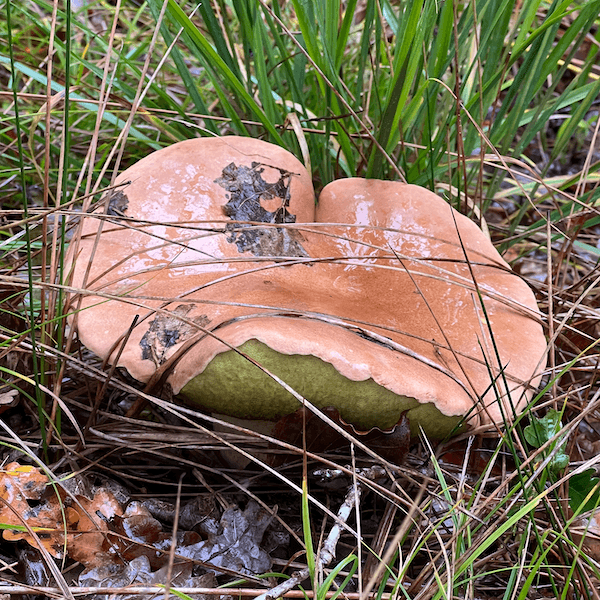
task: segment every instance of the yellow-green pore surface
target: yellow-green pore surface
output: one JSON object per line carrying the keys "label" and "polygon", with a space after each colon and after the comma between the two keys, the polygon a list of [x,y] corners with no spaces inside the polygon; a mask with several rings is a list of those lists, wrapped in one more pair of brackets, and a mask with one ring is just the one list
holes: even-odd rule
{"label": "yellow-green pore surface", "polygon": [[[412,435],[418,435],[420,426],[429,437],[442,438],[452,431],[459,422],[461,418],[444,416],[432,403],[420,404],[416,399],[397,395],[370,379],[362,381],[351,381],[340,374],[331,364],[311,355],[286,355],[278,353],[259,341],[252,339],[239,346],[239,350],[249,356],[319,408],[335,407],[343,420],[354,425],[359,430],[367,431],[374,427],[389,429],[397,423],[404,412],[409,418]],[[198,404],[212,412],[225,414],[236,418],[274,420],[298,410],[300,402],[269,376],[237,352],[231,350],[217,355],[202,372],[185,385],[180,393],[190,402]]]}

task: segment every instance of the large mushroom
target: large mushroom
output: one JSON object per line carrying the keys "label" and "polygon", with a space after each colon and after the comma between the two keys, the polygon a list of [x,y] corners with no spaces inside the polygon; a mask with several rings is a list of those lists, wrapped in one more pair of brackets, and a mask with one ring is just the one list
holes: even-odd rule
{"label": "large mushroom", "polygon": [[109,362],[116,361],[141,383],[163,376],[174,394],[209,411],[237,418],[276,420],[299,409],[299,401],[256,365],[261,365],[320,408],[335,407],[341,419],[360,430],[392,428],[405,414],[415,434],[420,428],[433,437],[446,436],[462,418],[473,426],[509,419],[527,403],[543,369],[546,344],[534,295],[525,283],[513,273],[478,227],[433,193],[417,186],[380,180],[346,179],[331,183],[322,191],[316,211],[310,176],[296,158],[282,149],[256,139],[229,137],[188,140],[153,153],[125,171],[117,180],[118,190],[105,200],[104,208],[82,218],[81,237],[69,250],[74,286],[84,291],[72,297],[73,319],[82,343]]}

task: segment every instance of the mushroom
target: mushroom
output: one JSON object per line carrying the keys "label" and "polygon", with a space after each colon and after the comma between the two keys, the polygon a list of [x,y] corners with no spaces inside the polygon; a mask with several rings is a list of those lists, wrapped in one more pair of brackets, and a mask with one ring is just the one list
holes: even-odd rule
{"label": "mushroom", "polygon": [[299,401],[257,365],[274,374],[319,408],[334,407],[342,420],[360,430],[391,428],[406,415],[414,435],[422,428],[431,437],[445,437],[463,418],[472,426],[502,421],[524,408],[540,378],[546,345],[534,294],[510,269],[478,227],[432,192],[411,184],[354,178],[336,181],[323,188],[316,211],[310,177],[299,161],[283,149],[258,140],[228,136],[184,141],[151,154],[122,173],[116,183],[118,190],[105,200],[105,208],[83,217],[80,240],[69,249],[74,286],[82,291],[73,297],[73,320],[82,343],[109,362],[115,362],[144,384],[163,376],[174,395],[214,413],[236,418],[274,421],[299,409]]}

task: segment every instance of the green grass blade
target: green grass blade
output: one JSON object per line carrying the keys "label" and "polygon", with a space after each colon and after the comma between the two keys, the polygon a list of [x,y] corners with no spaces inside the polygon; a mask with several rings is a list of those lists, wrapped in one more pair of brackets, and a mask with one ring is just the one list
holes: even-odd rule
{"label": "green grass blade", "polygon": [[[251,112],[253,118],[259,120],[271,136],[273,142],[283,146],[283,141],[272,123],[263,110],[248,93],[243,84],[226,62],[215,50],[208,40],[178,5],[172,0],[168,0],[169,9],[172,19],[182,27],[191,41],[202,54],[205,60],[205,65],[219,76],[219,81],[226,83]],[[221,91],[220,97],[223,101],[225,98]],[[158,0],[148,0],[153,2]]]}
{"label": "green grass blade", "polygon": [[307,480],[304,475],[302,482],[302,522],[304,542],[306,550],[306,555],[307,565],[309,569],[311,582],[315,583],[315,563],[316,565],[312,536],[308,495]]}

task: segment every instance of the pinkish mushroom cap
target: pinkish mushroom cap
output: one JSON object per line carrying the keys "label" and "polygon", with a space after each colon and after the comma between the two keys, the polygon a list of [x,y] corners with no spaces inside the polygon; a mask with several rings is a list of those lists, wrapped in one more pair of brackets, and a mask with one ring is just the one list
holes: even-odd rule
{"label": "pinkish mushroom cap", "polygon": [[[297,159],[279,147],[245,137],[191,139],[151,154],[120,175],[116,184],[123,186],[107,200],[108,210],[85,215],[81,229],[82,239],[68,251],[74,274],[73,285],[87,291],[72,298],[80,340],[99,356],[114,361],[121,344],[120,366],[141,382],[147,382],[158,372],[163,372],[172,391],[210,411],[240,418],[275,420],[298,409],[298,401],[244,356],[249,356],[319,407],[335,406],[342,419],[361,429],[392,427],[406,413],[416,434],[420,425],[431,436],[445,436],[465,415],[472,426],[502,420],[501,405],[507,417],[525,405],[544,365],[545,340],[533,292],[508,267],[479,228],[436,195],[420,187],[393,182],[353,179],[335,181],[322,190],[316,215],[310,177]],[[141,317],[126,338],[135,315]]]}

